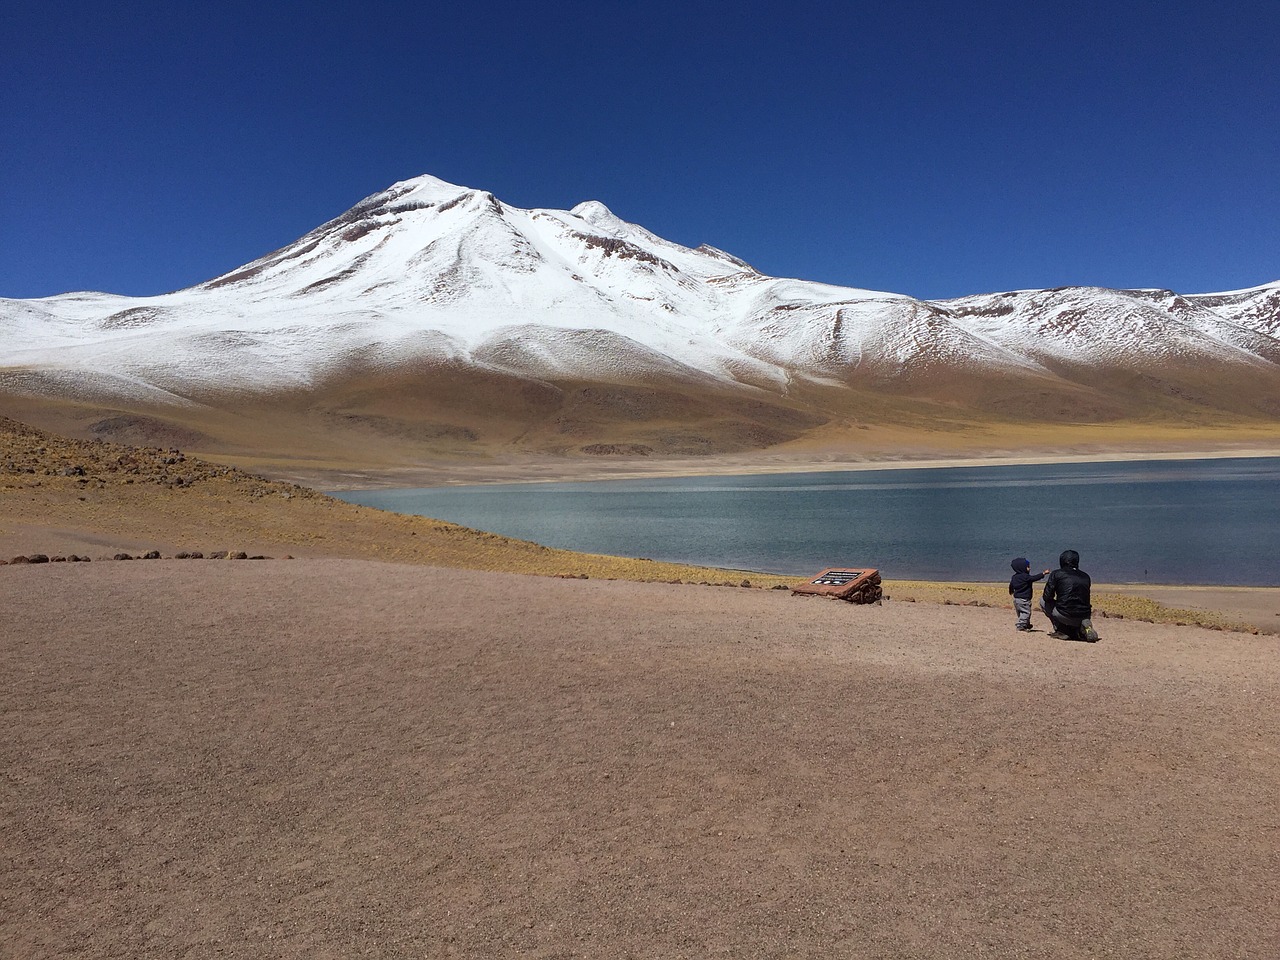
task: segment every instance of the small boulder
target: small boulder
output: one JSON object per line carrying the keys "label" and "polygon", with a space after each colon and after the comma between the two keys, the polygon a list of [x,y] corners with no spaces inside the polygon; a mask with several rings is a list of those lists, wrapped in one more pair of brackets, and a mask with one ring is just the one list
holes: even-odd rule
{"label": "small boulder", "polygon": [[161,555],[159,551],[153,550],[146,553],[142,556],[142,559],[150,560],[155,559],[160,559]]}

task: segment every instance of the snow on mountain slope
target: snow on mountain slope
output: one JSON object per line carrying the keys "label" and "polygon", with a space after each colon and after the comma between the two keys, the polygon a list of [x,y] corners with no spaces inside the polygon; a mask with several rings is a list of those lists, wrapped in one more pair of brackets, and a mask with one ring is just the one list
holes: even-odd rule
{"label": "snow on mountain slope", "polygon": [[1246,290],[1213,294],[1191,295],[1185,298],[1196,305],[1209,310],[1226,320],[1273,338],[1280,338],[1280,281]]}
{"label": "snow on mountain slope", "polygon": [[[440,358],[503,366],[536,376],[648,378],[656,373],[697,372],[724,382],[784,383],[788,375],[716,335],[720,321],[739,320],[737,302],[750,305],[750,298],[728,296],[708,281],[727,274],[758,275],[720,250],[690,250],[620,220],[597,202],[581,204],[572,212],[507,208],[491,195],[424,177],[394,185],[289,245],[237,270],[190,289],[149,299],[86,294],[2,305],[5,364],[122,374],[159,384],[259,389],[308,384],[356,354],[396,361],[423,350],[422,331],[438,331]],[[584,349],[583,331],[603,331],[592,336],[609,349]],[[812,286],[848,298],[851,291]]]}
{"label": "snow on mountain slope", "polygon": [[1084,287],[1051,290],[1012,292],[942,301],[937,304],[968,329],[1019,354],[1041,361],[1140,368],[1188,361],[1265,364],[1277,357],[1275,340],[1231,322],[1169,291],[1121,291]]}
{"label": "snow on mountain slope", "polygon": [[615,216],[601,202],[585,202],[568,211],[513,208],[486,193],[425,176],[395,184],[280,250],[198,286],[152,298],[80,293],[29,301],[0,300],[0,386],[25,392],[73,390],[68,384],[93,383],[93,391],[143,399],[307,387],[358,363],[368,368],[429,361],[554,381],[679,382],[785,393],[797,380],[836,385],[861,377],[910,383],[948,370],[1051,378],[1066,364],[1133,367],[1204,363],[1273,369],[1280,358],[1280,283],[1227,294],[1180,296],[1169,291],[1117,291],[1089,288],[1003,293],[938,302],[764,275],[714,247],[685,248]]}

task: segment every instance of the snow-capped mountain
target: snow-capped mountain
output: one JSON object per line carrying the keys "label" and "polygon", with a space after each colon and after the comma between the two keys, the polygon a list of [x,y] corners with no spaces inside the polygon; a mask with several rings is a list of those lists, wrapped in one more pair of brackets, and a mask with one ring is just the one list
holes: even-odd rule
{"label": "snow-capped mountain", "polygon": [[[1027,291],[961,298],[940,303],[954,319],[980,335],[988,336],[1020,354],[1050,365],[1056,362],[1144,368],[1176,362],[1273,363],[1280,361],[1279,342],[1258,323],[1262,298],[1252,297],[1239,303],[1246,309],[1209,308],[1200,297],[1184,297],[1167,290],[1109,290],[1098,288],[1078,287],[1039,291]],[[1280,284],[1267,289],[1280,295]],[[1280,296],[1272,308],[1280,312]]]}
{"label": "snow-capped mountain", "polygon": [[[840,390],[877,390],[904,396],[936,397],[941,382],[950,393],[993,383],[1034,383],[1042,391],[1094,390],[1113,372],[1163,385],[1194,403],[1268,415],[1280,412],[1280,283],[1230,293],[1182,295],[1169,291],[1084,288],[1010,292],[933,302],[892,294],[766,276],[715,247],[685,248],[622,220],[594,200],[567,211],[513,208],[485,193],[426,176],[395,184],[282,249],[204,284],[161,296],[137,298],[82,292],[35,300],[0,300],[0,390],[104,404],[188,407],[218,397],[312,390],[339,379],[413,369],[423,379],[442,369],[561,387],[566,384],[676,385],[804,406]],[[1203,393],[1204,376],[1228,376],[1249,387],[1231,402]],[[1187,375],[1199,378],[1195,397],[1182,388]]]}

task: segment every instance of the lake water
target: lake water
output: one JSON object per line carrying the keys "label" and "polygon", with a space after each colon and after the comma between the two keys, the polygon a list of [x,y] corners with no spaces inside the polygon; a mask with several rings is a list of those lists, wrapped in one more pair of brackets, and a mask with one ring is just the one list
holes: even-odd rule
{"label": "lake water", "polygon": [[1013,556],[1027,556],[1036,570],[1056,567],[1059,552],[1070,547],[1081,554],[1081,566],[1100,582],[1280,585],[1280,457],[1211,460],[904,469],[755,476],[525,484],[343,492],[342,499],[393,511],[429,516],[554,547],[800,576],[837,564],[875,566],[889,579],[1006,580]]}

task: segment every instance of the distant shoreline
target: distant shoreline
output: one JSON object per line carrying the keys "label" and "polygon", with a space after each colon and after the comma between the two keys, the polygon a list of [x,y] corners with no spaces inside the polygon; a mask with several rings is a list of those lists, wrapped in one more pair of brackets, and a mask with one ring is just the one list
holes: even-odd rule
{"label": "distant shoreline", "polygon": [[1136,452],[1127,451],[1068,454],[1061,453],[990,456],[931,457],[918,459],[834,460],[796,454],[794,459],[771,459],[765,462],[716,456],[705,461],[659,459],[651,460],[632,459],[597,462],[563,459],[545,459],[477,464],[448,464],[428,470],[409,468],[344,473],[349,481],[316,485],[326,493],[441,487],[590,482],[615,480],[666,479],[894,470],[1108,463],[1120,463],[1280,458],[1280,448],[1253,448],[1236,450]]}

